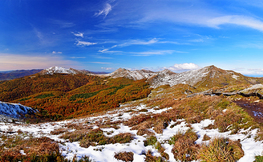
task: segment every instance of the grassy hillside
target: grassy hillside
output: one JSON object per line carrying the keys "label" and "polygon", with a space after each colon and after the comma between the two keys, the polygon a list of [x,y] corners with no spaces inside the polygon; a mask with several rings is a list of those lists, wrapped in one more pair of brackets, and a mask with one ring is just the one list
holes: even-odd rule
{"label": "grassy hillside", "polygon": [[40,75],[38,74],[33,76],[29,76],[0,83],[0,101],[4,101],[8,102],[21,98],[36,94],[37,93],[52,91],[68,92],[69,91],[84,85],[99,78],[100,77],[93,76],[89,76],[81,74],[75,75],[65,75],[61,74],[47,75]]}
{"label": "grassy hillside", "polygon": [[118,78],[114,79],[102,78],[95,76],[89,76],[80,74],[76,75],[68,75],[57,74],[53,75],[37,75],[33,77],[26,77],[4,82],[0,86],[0,101],[4,101],[18,103],[37,109],[41,112],[36,116],[39,118],[58,120],[82,116],[107,110],[116,107],[121,103],[147,97],[151,90],[145,80],[135,81],[125,78]]}

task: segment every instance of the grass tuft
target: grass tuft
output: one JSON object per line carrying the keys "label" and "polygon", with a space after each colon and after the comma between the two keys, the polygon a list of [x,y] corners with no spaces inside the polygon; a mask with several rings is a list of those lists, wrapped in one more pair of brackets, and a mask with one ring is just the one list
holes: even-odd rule
{"label": "grass tuft", "polygon": [[201,150],[200,148],[198,156],[201,160],[206,161],[212,162],[215,161],[227,161],[234,162],[238,160],[242,157],[244,156],[244,151],[242,150],[242,146],[239,141],[233,141],[227,138],[215,138],[210,142],[208,146],[204,145],[202,145]]}

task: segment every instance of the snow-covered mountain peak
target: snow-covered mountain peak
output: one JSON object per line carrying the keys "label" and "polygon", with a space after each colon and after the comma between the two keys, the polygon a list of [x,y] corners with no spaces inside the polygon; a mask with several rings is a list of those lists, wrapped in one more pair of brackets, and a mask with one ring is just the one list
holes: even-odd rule
{"label": "snow-covered mountain peak", "polygon": [[41,74],[45,75],[47,74],[52,75],[56,73],[65,74],[77,74],[77,70],[71,68],[69,69],[64,68],[62,67],[54,66],[49,68],[48,68],[40,72]]}

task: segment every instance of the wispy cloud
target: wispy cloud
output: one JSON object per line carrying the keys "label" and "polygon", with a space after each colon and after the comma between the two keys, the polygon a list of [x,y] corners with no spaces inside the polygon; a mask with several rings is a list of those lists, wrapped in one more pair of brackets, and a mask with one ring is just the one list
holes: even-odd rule
{"label": "wispy cloud", "polygon": [[62,28],[68,28],[73,27],[76,25],[74,23],[66,21],[60,20],[50,19],[50,22],[53,24],[57,25]]}
{"label": "wispy cloud", "polygon": [[89,63],[100,64],[112,64],[109,62],[91,62]]}
{"label": "wispy cloud", "polygon": [[109,50],[112,48],[108,48],[108,49],[99,50],[98,52],[103,53],[120,53],[124,51],[113,51]]}
{"label": "wispy cloud", "polygon": [[84,33],[79,33],[81,32],[76,33],[72,32],[72,34],[76,35],[75,36],[84,38]]}
{"label": "wispy cloud", "polygon": [[[120,47],[118,48],[125,47],[135,45],[145,45],[162,44],[170,44],[185,45],[189,45],[189,43],[181,43],[173,41],[160,41],[160,39],[154,38],[151,39],[147,41],[138,39],[137,39],[125,41],[124,43],[117,44],[112,46],[108,48],[105,48],[101,50],[99,50],[99,52],[104,53],[115,53],[124,52],[122,51],[112,51],[111,49]],[[180,52],[179,50],[178,53]]]}
{"label": "wispy cloud", "polygon": [[111,48],[120,47],[121,47],[133,45],[149,45],[154,44],[158,42],[158,39],[156,38],[154,38],[148,41],[138,40],[131,40],[127,42],[117,45],[116,45]]}
{"label": "wispy cloud", "polygon": [[78,39],[76,45],[79,46],[89,46],[97,44],[97,43],[92,42],[80,41]]}
{"label": "wispy cloud", "polygon": [[246,48],[250,48],[263,49],[263,43],[259,43],[261,42],[257,43],[246,43],[238,45],[238,47]]}
{"label": "wispy cloud", "polygon": [[69,58],[76,59],[83,59],[87,57],[71,57]]}
{"label": "wispy cloud", "polygon": [[155,50],[157,51],[152,51],[138,52],[128,52],[134,55],[135,56],[145,56],[158,55],[162,55],[171,54],[175,52],[174,50]]}
{"label": "wispy cloud", "polygon": [[103,8],[103,9],[96,13],[95,12],[95,16],[105,15],[104,16],[104,18],[107,16],[112,9],[112,6],[108,3],[106,3]]}
{"label": "wispy cloud", "polygon": [[50,55],[39,55],[41,56],[33,55],[33,56],[18,54],[12,54],[0,53],[0,58],[1,56],[0,63],[1,65],[0,70],[10,70],[29,69],[41,69],[47,68],[51,66],[59,66],[70,67],[77,63],[74,62],[69,60],[67,60],[60,56]]}
{"label": "wispy cloud", "polygon": [[[247,16],[235,11],[228,8],[227,12],[213,6],[208,2],[196,0],[192,1],[179,1],[175,4],[174,1],[164,3],[156,1],[156,3],[148,4],[147,7],[140,6],[146,2],[144,1],[136,3],[126,1],[120,2],[115,6],[115,10],[116,16],[104,21],[102,24],[104,26],[115,26],[117,23],[119,26],[140,27],[151,27],[152,24],[155,23],[167,22],[177,24],[185,24],[193,26],[198,26],[214,28],[220,29],[224,25],[230,24],[235,25],[246,27],[257,30],[263,31],[263,21],[256,16],[251,14]],[[135,10],[129,10],[132,6]],[[260,3],[262,7],[263,3]]]}
{"label": "wispy cloud", "polygon": [[97,56],[93,56],[94,58],[103,59],[114,59],[111,57],[99,56],[95,55]]}
{"label": "wispy cloud", "polygon": [[154,44],[158,42],[158,39],[156,38],[154,38],[148,41],[140,40],[130,40],[123,43],[118,44],[113,46],[109,48],[106,48],[102,50],[99,50],[99,52],[104,53],[110,53],[123,52],[121,51],[113,51],[109,50],[117,47],[124,47],[134,45],[149,45]]}
{"label": "wispy cloud", "polygon": [[234,15],[230,15],[226,16],[216,17],[209,20],[208,21],[207,25],[212,27],[219,28],[220,25],[229,24],[231,24],[243,26],[247,27],[261,31],[263,31],[263,22],[259,20],[255,19],[251,17],[246,16]]}

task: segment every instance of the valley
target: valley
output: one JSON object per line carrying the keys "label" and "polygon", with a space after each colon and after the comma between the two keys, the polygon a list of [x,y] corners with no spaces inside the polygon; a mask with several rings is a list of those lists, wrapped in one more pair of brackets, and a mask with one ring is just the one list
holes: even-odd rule
{"label": "valley", "polygon": [[3,103],[0,102],[1,115],[5,115],[11,119],[0,122],[0,161],[113,161],[172,161],[232,161],[249,162],[262,160],[263,144],[262,110],[263,78],[247,77],[233,71],[224,70],[211,65],[201,69],[178,73],[174,73],[168,70],[157,72],[143,70],[131,71],[124,69],[119,69],[113,73],[96,75],[66,69],[52,68],[52,73],[46,70],[36,74],[0,83],[0,101],[19,104],[33,108],[36,112],[20,117],[4,114]]}

